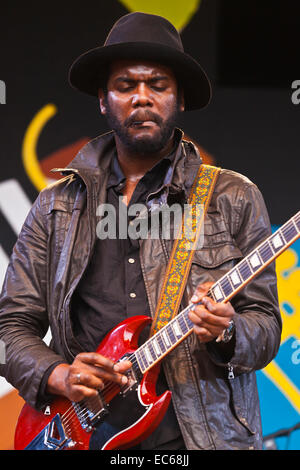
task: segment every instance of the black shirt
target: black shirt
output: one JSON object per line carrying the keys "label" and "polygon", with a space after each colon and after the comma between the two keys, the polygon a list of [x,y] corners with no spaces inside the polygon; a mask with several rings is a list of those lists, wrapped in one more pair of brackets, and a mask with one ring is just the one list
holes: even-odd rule
{"label": "black shirt", "polygon": [[[107,202],[115,208],[117,225],[116,238],[97,239],[91,261],[73,296],[72,303],[72,319],[73,331],[77,340],[85,351],[94,351],[108,332],[123,320],[135,315],[150,315],[150,311],[139,258],[139,241],[129,237],[119,239],[119,208],[128,225],[133,217],[127,215],[129,208],[136,203],[145,203],[148,194],[156,191],[162,186],[164,178],[174,156],[173,153],[159,162],[141,178],[137,185],[127,208],[124,204],[120,202],[126,179],[119,165],[116,154],[112,161],[111,172],[107,186]],[[160,426],[141,445],[141,449],[156,449],[169,443],[170,448],[182,448],[183,443],[174,410],[171,404]],[[162,370],[157,383],[157,395],[163,393],[168,387]],[[141,335],[142,342],[147,339],[150,330],[146,328]],[[120,420],[122,413],[120,409]]]}

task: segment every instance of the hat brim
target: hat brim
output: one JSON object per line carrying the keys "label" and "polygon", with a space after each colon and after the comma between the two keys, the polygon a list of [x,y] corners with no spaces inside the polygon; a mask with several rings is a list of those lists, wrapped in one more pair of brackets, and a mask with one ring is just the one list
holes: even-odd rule
{"label": "hat brim", "polygon": [[112,61],[120,59],[149,60],[169,66],[173,71],[178,81],[184,90],[185,108],[187,111],[200,109],[204,107],[209,103],[212,94],[210,81],[201,66],[189,55],[174,48],[155,43],[145,42],[127,42],[113,45],[98,47],[87,52],[78,57],[71,66],[69,72],[69,83],[75,89],[93,96],[98,96],[98,90],[102,80],[105,76],[109,65]]}

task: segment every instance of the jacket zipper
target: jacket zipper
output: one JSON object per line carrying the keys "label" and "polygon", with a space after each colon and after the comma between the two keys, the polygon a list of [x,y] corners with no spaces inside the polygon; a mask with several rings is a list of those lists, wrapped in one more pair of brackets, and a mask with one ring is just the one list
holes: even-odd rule
{"label": "jacket zipper", "polygon": [[228,374],[228,379],[231,380],[235,378],[233,370],[233,365],[230,363],[227,364]]}

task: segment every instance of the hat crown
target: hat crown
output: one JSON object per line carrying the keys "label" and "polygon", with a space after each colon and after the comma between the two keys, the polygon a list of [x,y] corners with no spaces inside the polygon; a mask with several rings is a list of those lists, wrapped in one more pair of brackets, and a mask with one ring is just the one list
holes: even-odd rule
{"label": "hat crown", "polygon": [[162,17],[157,15],[147,14],[139,12],[133,12],[122,17],[114,24],[107,37],[104,46],[123,43],[144,42],[157,43],[177,49],[184,52],[184,50],[180,36],[177,30],[169,21]]}
{"label": "hat crown", "polygon": [[180,35],[176,28],[166,19],[160,16],[138,12],[134,12],[121,17],[112,27],[103,46],[99,46],[90,50],[78,57],[72,65],[69,72],[69,81],[72,87],[93,96],[98,96],[98,91],[107,81],[107,73],[112,62],[121,59],[147,61],[151,61],[163,64],[171,68],[178,82],[184,89],[185,111],[203,108],[209,103],[211,96],[211,86],[209,80],[198,62],[184,51]]}

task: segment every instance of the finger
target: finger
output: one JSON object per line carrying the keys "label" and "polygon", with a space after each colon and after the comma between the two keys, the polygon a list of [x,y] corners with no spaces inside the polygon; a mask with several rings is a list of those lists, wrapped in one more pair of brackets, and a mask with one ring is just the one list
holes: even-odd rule
{"label": "finger", "polygon": [[201,342],[206,343],[204,342],[208,342],[212,340],[216,337],[216,334],[201,326],[202,327],[195,325],[194,327],[194,331],[197,336]]}
{"label": "finger", "polygon": [[101,367],[90,365],[84,367],[84,369],[76,367],[73,371],[71,368],[71,376],[74,378],[70,380],[73,383],[78,384],[78,376],[80,373],[80,383],[97,387],[97,384],[99,384],[101,390],[102,389],[101,384],[103,384],[103,381],[110,382],[114,382],[120,385],[126,385],[128,380],[125,374],[115,372],[112,370],[107,370]]}
{"label": "finger", "polygon": [[106,357],[100,354],[92,352],[93,353],[81,353],[76,356],[76,359],[80,361],[95,367],[112,372],[121,372],[121,373],[126,371],[132,367],[132,363],[128,360],[121,361],[117,363]]}
{"label": "finger", "polygon": [[102,390],[104,386],[104,384],[102,378],[97,376],[90,371],[86,371],[75,371],[71,373],[69,378],[69,382],[71,386],[81,385],[98,390]]}
{"label": "finger", "polygon": [[202,299],[207,293],[213,284],[213,282],[206,282],[197,286],[197,287],[191,299],[191,302],[196,303],[201,301]]}
{"label": "finger", "polygon": [[228,317],[216,316],[215,314],[211,314],[208,310],[200,306],[196,306],[188,313],[190,313],[189,317],[193,323],[207,327],[215,327],[223,329],[228,327],[229,325],[230,318]]}
{"label": "finger", "polygon": [[126,375],[119,373],[115,372],[111,372],[101,368],[97,368],[97,376],[104,380],[104,381],[111,382],[111,381],[116,383],[120,385],[124,385],[127,384],[128,380]]}
{"label": "finger", "polygon": [[83,385],[73,385],[70,389],[68,394],[68,398],[72,401],[78,402],[86,398],[94,397],[98,395],[98,391],[96,389],[87,387]]}
{"label": "finger", "polygon": [[84,352],[77,355],[74,362],[77,361],[83,362],[83,363],[92,365],[102,367],[113,370],[114,363],[112,360],[102,355],[95,352],[87,352],[89,353]]}
{"label": "finger", "polygon": [[205,296],[202,300],[202,304],[204,305],[207,310],[215,315],[225,317],[232,317],[234,313],[234,310],[230,302],[226,302],[219,303],[215,302],[210,298]]}
{"label": "finger", "polygon": [[124,360],[117,363],[115,363],[113,367],[114,371],[119,372],[125,372],[131,368],[132,367],[132,363],[128,360]]}

